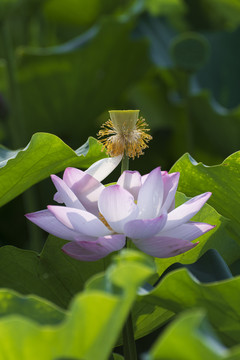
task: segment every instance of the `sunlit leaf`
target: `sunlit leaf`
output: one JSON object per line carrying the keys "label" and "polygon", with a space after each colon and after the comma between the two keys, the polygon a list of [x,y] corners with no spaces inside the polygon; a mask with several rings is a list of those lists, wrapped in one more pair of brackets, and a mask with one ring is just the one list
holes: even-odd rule
{"label": "sunlit leaf", "polygon": [[8,360],[32,360],[33,358],[37,360],[51,360],[55,358],[62,358],[71,357],[79,359],[90,360],[95,359],[102,360],[106,360],[115,344],[125,320],[136,296],[137,289],[154,271],[154,265],[152,261],[143,254],[129,250],[125,250],[118,255],[114,264],[109,267],[105,275],[99,276],[90,282],[86,290],[81,294],[75,297],[69,309],[69,314],[62,323],[58,325],[49,326],[40,325],[26,317],[20,316],[3,317],[0,321],[0,355],[3,359],[6,353]]}
{"label": "sunlit leaf", "polygon": [[82,147],[74,151],[60,139],[54,135],[45,133],[36,133],[32,138],[29,144],[24,149],[16,151],[13,151],[2,148],[0,150],[0,205],[3,205],[11,200],[31,186],[47,177],[51,174],[63,170],[68,166],[73,166],[86,168],[96,161],[106,156],[104,152],[102,152],[102,146],[94,138],[90,138]]}
{"label": "sunlit leaf", "polygon": [[206,166],[202,163],[198,163],[188,154],[183,155],[175,164],[170,171],[180,171],[181,174],[178,189],[183,192],[188,196],[193,196],[206,191],[211,191],[212,195],[208,202],[211,205],[222,215],[231,220],[228,226],[237,241],[240,241],[239,235],[240,231],[240,222],[239,218],[240,208],[240,197],[239,193],[240,183],[240,152],[238,151],[227,158],[222,164],[214,166]]}
{"label": "sunlit leaf", "polygon": [[5,289],[0,289],[0,318],[2,318],[11,315],[19,315],[25,317],[34,321],[39,324],[50,325],[59,324],[63,320],[66,315],[60,308],[49,302],[38,297],[33,295],[27,296],[21,296],[14,291]]}
{"label": "sunlit leaf", "polygon": [[144,301],[149,302],[153,305],[162,307],[179,314],[183,310],[200,307],[204,308],[207,312],[211,324],[219,336],[226,345],[233,345],[238,344],[240,335],[240,328],[239,324],[240,318],[240,310],[238,305],[240,286],[240,277],[233,278],[226,280],[209,283],[202,283],[189,272],[185,269],[179,269],[166,275],[153,291],[144,297]]}
{"label": "sunlit leaf", "polygon": [[173,322],[157,340],[149,353],[143,360],[203,360],[201,359],[210,360],[231,360],[239,358],[240,354],[240,348],[239,346],[229,351],[218,339],[208,321],[205,312],[202,310],[198,310],[194,311],[189,311],[182,314]]}

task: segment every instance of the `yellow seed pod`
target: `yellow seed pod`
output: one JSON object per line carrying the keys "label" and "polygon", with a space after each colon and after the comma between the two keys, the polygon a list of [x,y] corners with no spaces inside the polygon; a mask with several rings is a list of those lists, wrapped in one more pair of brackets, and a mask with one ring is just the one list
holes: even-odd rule
{"label": "yellow seed pod", "polygon": [[146,133],[149,131],[148,125],[143,118],[139,118],[139,110],[109,110],[110,118],[107,122],[102,125],[102,129],[99,131],[98,136],[99,139],[103,144],[106,149],[107,153],[111,156],[125,155],[132,158],[138,157],[143,154],[143,150],[148,147],[147,143],[152,139],[152,136]]}

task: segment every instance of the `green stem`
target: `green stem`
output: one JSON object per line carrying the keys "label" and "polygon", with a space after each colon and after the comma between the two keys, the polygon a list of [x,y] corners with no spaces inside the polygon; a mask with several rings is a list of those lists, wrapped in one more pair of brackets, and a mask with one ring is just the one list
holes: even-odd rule
{"label": "green stem", "polygon": [[[122,333],[123,341],[123,345],[124,359],[127,360],[137,360],[136,344],[135,343],[134,334],[131,310],[124,325]],[[129,158],[125,153],[122,160],[121,169],[121,173],[126,170],[129,170]],[[128,240],[126,237],[126,249],[128,246]]]}
{"label": "green stem", "polygon": [[129,157],[124,154],[122,159],[121,168],[121,173],[123,173],[123,171],[129,170]]}
{"label": "green stem", "polygon": [[137,355],[135,342],[134,335],[133,327],[132,322],[132,318],[131,311],[125,323],[122,334],[123,336],[123,345],[124,359],[127,360],[137,360]]}

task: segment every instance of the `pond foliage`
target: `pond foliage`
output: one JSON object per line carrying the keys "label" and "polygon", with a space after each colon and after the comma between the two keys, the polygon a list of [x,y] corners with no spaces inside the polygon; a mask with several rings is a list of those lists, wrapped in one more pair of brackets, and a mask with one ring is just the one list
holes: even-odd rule
{"label": "pond foliage", "polygon": [[238,79],[240,74],[240,6],[237,1],[129,0],[120,1],[96,0],[5,0],[0,2],[0,182],[0,360],[137,360],[240,360],[240,312],[239,303],[240,281],[240,92]]}

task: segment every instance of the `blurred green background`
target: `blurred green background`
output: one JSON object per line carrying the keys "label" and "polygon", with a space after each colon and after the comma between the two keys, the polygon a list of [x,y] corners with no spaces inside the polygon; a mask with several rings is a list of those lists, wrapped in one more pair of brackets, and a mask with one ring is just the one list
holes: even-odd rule
{"label": "blurred green background", "polygon": [[[108,119],[108,109],[139,109],[150,126],[153,139],[144,156],[130,163],[130,167],[145,173],[158,166],[168,170],[183,153],[188,152],[197,160],[209,165],[217,164],[239,148],[240,138],[240,87],[239,83],[240,67],[240,2],[236,0],[120,0],[0,0],[1,41],[0,46],[0,143],[13,150],[26,146],[34,132],[49,132],[57,135],[74,149],[82,145],[89,136],[95,136],[101,124]],[[35,199],[29,206],[22,196],[12,201],[1,209],[0,228],[0,244],[12,244],[22,247],[29,247],[29,230],[23,218],[23,213],[42,209],[52,202],[54,189],[49,179],[33,187],[29,196]]]}

